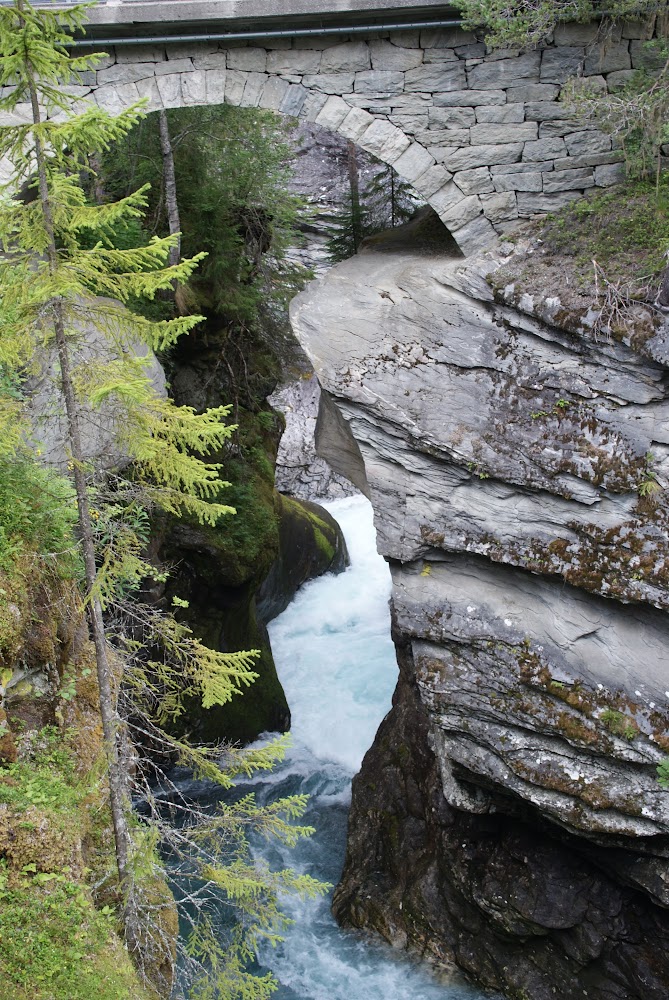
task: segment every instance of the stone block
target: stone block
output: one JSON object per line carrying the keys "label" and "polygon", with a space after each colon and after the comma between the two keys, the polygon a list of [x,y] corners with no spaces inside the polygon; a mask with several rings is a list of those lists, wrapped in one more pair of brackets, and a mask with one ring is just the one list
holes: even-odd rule
{"label": "stone block", "polygon": [[423,62],[426,64],[442,63],[456,63],[460,62],[454,50],[443,48],[427,49],[424,52]]}
{"label": "stone block", "polygon": [[[163,108],[162,101],[157,83],[156,78],[152,76],[137,82],[136,86],[141,99],[148,100],[147,111],[152,111]],[[217,103],[208,101],[207,103]]]}
{"label": "stone block", "polygon": [[497,233],[489,220],[483,215],[456,229],[451,229],[452,234],[462,252],[467,256],[471,256],[495,246],[498,241]]}
{"label": "stone block", "polygon": [[468,45],[455,47],[454,51],[458,58],[466,60],[483,59],[486,53],[486,45],[482,42],[474,42]]}
{"label": "stone block", "polygon": [[369,70],[355,73],[354,88],[356,93],[376,95],[391,95],[403,93],[404,88],[404,75],[400,72],[392,71]]}
{"label": "stone block", "polygon": [[585,189],[594,186],[594,173],[592,168],[585,167],[585,168],[562,170],[555,170],[547,174],[543,175],[543,190],[547,193],[554,193],[562,191]]}
{"label": "stone block", "polygon": [[225,102],[232,105],[239,106],[242,100],[246,81],[246,74],[240,71],[232,70],[227,70],[226,77]]}
{"label": "stone block", "polygon": [[328,100],[327,96],[319,92],[309,91],[300,116],[305,120],[311,122],[315,121],[318,115]]}
{"label": "stone block", "polygon": [[317,75],[305,75],[302,80],[304,86],[327,94],[340,94],[353,92],[354,74],[319,74]]}
{"label": "stone block", "polygon": [[455,148],[465,147],[470,145],[469,138],[469,130],[463,130],[452,129],[448,130],[430,130],[418,134],[419,141],[428,147],[430,151],[437,161],[440,162]]}
{"label": "stone block", "polygon": [[390,117],[391,122],[407,134],[413,134],[427,130],[428,126],[428,115],[426,111],[424,114],[414,114],[414,115],[402,113],[398,114],[393,113]]}
{"label": "stone block", "polygon": [[572,133],[581,126],[578,122],[565,120],[563,121],[552,121],[541,123],[539,130],[539,138],[564,137]]}
{"label": "stone block", "polygon": [[376,117],[382,117],[389,118],[393,110],[390,97],[386,96],[353,94],[346,94],[345,98],[350,105],[354,107],[366,110]]}
{"label": "stone block", "polygon": [[245,107],[258,107],[265,85],[268,80],[268,76],[262,73],[248,72],[242,99],[242,105]]}
{"label": "stone block", "polygon": [[593,46],[587,53],[584,71],[586,75],[601,74],[629,69],[632,67],[629,48],[631,44],[626,40],[617,43]]}
{"label": "stone block", "polygon": [[501,174],[541,172],[546,172],[552,170],[554,161],[543,161],[539,162],[521,162],[505,164],[496,164],[491,167],[491,172],[495,178]]}
{"label": "stone block", "polygon": [[[133,64],[115,64],[108,68],[97,71],[97,85],[102,85],[114,83],[130,83],[139,81],[153,75],[155,70],[155,64],[150,62],[144,62]],[[192,68],[192,63],[189,62],[189,68]]]}
{"label": "stone block", "polygon": [[413,188],[419,195],[428,200],[450,180],[453,176],[442,165],[435,164],[412,182]]}
{"label": "stone block", "polygon": [[369,51],[371,55],[371,67],[376,70],[391,71],[397,71],[401,72],[415,68],[423,62],[423,51],[419,48],[404,48],[394,44],[388,40],[376,40],[369,43]]}
{"label": "stone block", "polygon": [[520,124],[477,124],[470,129],[470,140],[472,144],[497,144],[537,140],[538,134],[538,124],[534,122],[527,122]]}
{"label": "stone block", "polygon": [[155,64],[154,71],[156,76],[178,73],[186,73],[193,70],[193,64],[192,60],[188,58]]}
{"label": "stone block", "polygon": [[493,184],[489,168],[487,167],[480,167],[470,170],[462,171],[453,176],[454,181],[465,196],[494,192],[495,188]]}
{"label": "stone block", "polygon": [[321,52],[317,50],[297,49],[269,51],[267,59],[267,72],[274,74],[317,74],[320,68]]}
{"label": "stone block", "polygon": [[327,100],[317,116],[315,120],[317,124],[332,131],[336,131],[350,112],[351,108],[341,97],[331,96]]}
{"label": "stone block", "polygon": [[569,155],[576,156],[588,155],[611,151],[611,138],[603,133],[596,131],[583,131],[569,134],[565,138],[566,145]]}
{"label": "stone block", "polygon": [[420,45],[423,49],[438,48],[454,48],[475,43],[477,39],[473,33],[457,28],[437,28],[433,29],[426,29],[421,32],[420,39]]}
{"label": "stone block", "polygon": [[163,107],[167,108],[180,107],[182,102],[181,95],[181,74],[169,74],[157,77],[156,81]]}
{"label": "stone block", "polygon": [[461,91],[467,87],[467,80],[464,66],[459,62],[453,64],[449,63],[438,63],[420,66],[406,72],[404,79],[404,88],[406,92],[420,92],[437,93]]}
{"label": "stone block", "polygon": [[538,171],[523,172],[504,174],[496,174],[494,177],[494,189],[498,192],[513,192],[517,191],[530,192],[539,192],[543,191],[543,179],[544,175]]}
{"label": "stone block", "polygon": [[526,79],[532,82],[539,82],[539,72],[541,53],[537,51],[533,51],[512,59],[503,59],[496,61],[487,60],[471,69],[467,74],[469,86],[474,90],[493,90],[511,87]]}
{"label": "stone block", "polygon": [[596,40],[598,33],[598,23],[592,23],[582,24],[580,23],[556,24],[553,35],[555,44],[560,47],[565,46],[587,46],[592,44]]}
{"label": "stone block", "polygon": [[483,205],[485,217],[492,223],[498,223],[519,217],[518,216],[517,197],[513,191],[499,193],[481,195],[481,201]]}
{"label": "stone block", "polygon": [[600,187],[604,187],[613,185],[624,182],[626,178],[626,171],[623,163],[617,163],[615,164],[603,165],[595,167],[595,184]]}
{"label": "stone block", "polygon": [[398,129],[385,120],[376,119],[362,135],[358,141],[360,146],[368,152],[389,164],[394,163],[410,145],[410,140]]}
{"label": "stone block", "polygon": [[435,195],[430,200],[430,205],[438,214],[448,228],[459,228],[481,215],[483,210],[481,202],[478,196],[465,197],[457,186],[451,181]]}
{"label": "stone block", "polygon": [[[306,100],[308,93],[307,89],[299,84],[296,85],[290,84],[278,108],[281,113],[291,117],[298,117],[301,112]],[[273,105],[265,105],[261,99],[261,107],[275,108]],[[265,91],[270,82],[269,79]],[[275,80],[278,78],[269,78]]]}
{"label": "stone block", "polygon": [[520,216],[527,217],[554,212],[576,200],[582,197],[579,191],[567,191],[554,194],[519,193],[517,197],[518,212]]}
{"label": "stone block", "polygon": [[417,30],[396,31],[389,35],[389,41],[394,45],[399,47],[414,48],[421,48],[420,41],[420,32]]}
{"label": "stone block", "polygon": [[212,69],[205,71],[207,104],[212,105],[224,104],[225,97],[226,69]]}
{"label": "stone block", "polygon": [[[259,97],[258,106],[265,109],[278,111],[281,105],[292,86],[284,78],[267,76],[266,81]],[[244,100],[246,97],[246,90],[244,93]]]}
{"label": "stone block", "polygon": [[523,160],[528,161],[537,161],[554,159],[565,155],[567,150],[564,138],[548,138],[526,143],[523,152]]}
{"label": "stone block", "polygon": [[206,73],[202,70],[194,70],[189,73],[181,73],[181,81],[182,99],[184,105],[200,105],[205,104],[207,100],[206,89]]}
{"label": "stone block", "polygon": [[[161,62],[167,58],[166,50],[164,45],[141,45],[137,46],[119,46],[115,54],[117,64],[132,64],[142,62]],[[102,65],[101,61],[98,66]]]}
{"label": "stone block", "polygon": [[606,165],[621,162],[623,158],[621,152],[616,150],[603,153],[570,157],[570,156],[558,159],[554,163],[555,169],[569,169],[590,166]]}
{"label": "stone block", "polygon": [[588,96],[598,96],[607,94],[608,89],[605,75],[598,74],[580,78],[574,81],[576,85],[576,93]]}
{"label": "stone block", "polygon": [[227,56],[227,68],[237,70],[252,72],[266,72],[268,59],[268,54],[266,50],[262,48],[233,48],[228,51]]}
{"label": "stone block", "polygon": [[[345,73],[369,70],[371,66],[370,48],[365,41],[351,41],[332,46],[323,52],[320,68],[320,73]],[[391,69],[395,67],[384,67],[382,69]]]}
{"label": "stone block", "polygon": [[523,103],[517,103],[500,106],[486,106],[476,109],[476,121],[480,123],[518,124],[524,122],[525,118],[525,107]]}
{"label": "stone block", "polygon": [[632,69],[609,73],[606,78],[607,88],[609,92],[614,92],[624,87],[634,78],[636,71]]}
{"label": "stone block", "polygon": [[585,52],[584,48],[566,47],[556,47],[543,50],[540,79],[541,83],[556,84],[563,84],[569,79],[581,74],[585,59]]}
{"label": "stone block", "polygon": [[553,101],[557,99],[560,89],[559,85],[542,83],[540,84],[529,84],[517,87],[513,86],[508,89],[507,94],[507,99],[510,104],[517,103]]}
{"label": "stone block", "polygon": [[489,166],[502,163],[512,163],[520,160],[523,152],[523,143],[510,144],[497,145],[478,145],[447,152],[444,162],[448,170],[453,173],[482,166]]}
{"label": "stone block", "polygon": [[392,100],[393,111],[395,112],[403,110],[408,112],[427,111],[433,104],[433,100],[432,95],[417,93],[396,95]]}
{"label": "stone block", "polygon": [[219,51],[220,47],[217,41],[207,42],[190,42],[181,43],[167,43],[165,51],[167,60],[171,62],[175,62],[187,59],[199,58],[205,55]]}
{"label": "stone block", "polygon": [[369,112],[359,108],[351,108],[339,128],[338,133],[356,143],[364,133],[371,125],[375,119]]}
{"label": "stone block", "polygon": [[666,61],[666,57],[662,52],[662,48],[656,42],[650,43],[643,40],[632,40],[630,43],[631,65],[633,69],[645,69],[651,71],[658,71],[662,69]]}
{"label": "stone block", "polygon": [[408,182],[411,183],[422,175],[435,163],[434,159],[426,149],[419,143],[412,143],[406,151],[395,161],[394,166],[395,171]]}
{"label": "stone block", "polygon": [[194,68],[204,70],[221,69],[225,69],[227,65],[227,51],[217,51],[212,53],[208,53],[194,58],[193,63]]}
{"label": "stone block", "polygon": [[528,102],[525,106],[525,113],[528,121],[545,122],[545,121],[564,120],[568,109],[565,104],[558,102],[542,101],[544,102]]}
{"label": "stone block", "polygon": [[490,91],[481,91],[466,90],[435,94],[432,100],[435,107],[472,107],[477,108],[483,106],[498,106],[505,105],[507,101],[506,92],[502,90]]}
{"label": "stone block", "polygon": [[647,39],[648,35],[647,25],[641,21],[625,21],[622,25],[622,37],[629,39]]}
{"label": "stone block", "polygon": [[431,108],[428,113],[428,120],[431,127],[434,126],[441,128],[452,128],[457,129],[468,128],[476,124],[476,115],[474,109],[470,108]]}

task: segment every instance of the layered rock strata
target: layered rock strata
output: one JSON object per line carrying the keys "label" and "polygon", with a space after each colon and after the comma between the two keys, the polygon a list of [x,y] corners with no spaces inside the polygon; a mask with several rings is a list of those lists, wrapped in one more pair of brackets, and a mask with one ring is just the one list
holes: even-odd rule
{"label": "layered rock strata", "polygon": [[461,259],[417,225],[339,266],[293,301],[292,322],[327,394],[319,429],[319,445],[333,468],[366,490],[374,505],[379,547],[393,570],[393,621],[402,672],[393,710],[385,721],[355,783],[346,867],[334,904],[344,924],[373,928],[394,943],[457,963],[483,983],[518,998],[665,998],[669,981],[669,795],[657,782],[656,768],[669,751],[669,544],[665,488],[669,472],[669,407],[666,327],[647,316],[638,317],[644,333],[614,340],[592,333],[592,316],[566,314],[557,294],[535,301],[502,287],[495,297],[486,276],[501,260]]}

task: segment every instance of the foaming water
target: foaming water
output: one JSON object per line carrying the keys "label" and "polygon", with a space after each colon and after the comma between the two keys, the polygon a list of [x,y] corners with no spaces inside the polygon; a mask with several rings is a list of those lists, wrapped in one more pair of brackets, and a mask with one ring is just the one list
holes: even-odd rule
{"label": "foaming water", "polygon": [[[293,850],[264,846],[258,850],[273,865],[288,866],[336,885],[343,866],[351,780],[390,705],[398,674],[387,606],[391,587],[389,570],[376,550],[371,506],[363,497],[355,497],[326,504],[343,529],[352,563],[344,574],[323,577],[302,588],[288,609],[269,628],[277,669],[291,708],[293,747],[283,765],[271,774],[249,783],[260,801],[298,792],[310,794],[310,804],[305,820],[318,831]],[[338,928],[330,912],[331,895],[315,901],[283,900],[283,908],[295,921],[281,946],[264,949],[259,958],[263,968],[272,970],[282,985],[275,996],[281,1000],[480,1000],[484,994],[455,977],[438,977],[386,946],[372,943],[361,935]]]}

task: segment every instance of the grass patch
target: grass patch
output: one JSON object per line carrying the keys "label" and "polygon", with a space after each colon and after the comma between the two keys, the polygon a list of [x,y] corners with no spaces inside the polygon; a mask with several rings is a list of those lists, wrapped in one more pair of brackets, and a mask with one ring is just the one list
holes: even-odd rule
{"label": "grass patch", "polygon": [[147,1000],[152,995],[141,986],[120,941],[115,912],[109,905],[96,910],[87,882],[88,869],[84,862],[83,840],[100,812],[100,794],[94,772],[82,777],[77,766],[76,735],[50,727],[24,734],[19,741],[19,760],[0,769],[0,996],[20,1000]]}
{"label": "grass patch", "polygon": [[542,222],[538,235],[543,242],[543,249],[547,254],[573,258],[574,268],[583,283],[591,283],[593,276],[592,260],[596,259],[611,281],[638,281],[645,277],[659,274],[666,265],[665,255],[669,247],[669,179],[665,178],[657,194],[654,184],[637,181],[571,204]]}

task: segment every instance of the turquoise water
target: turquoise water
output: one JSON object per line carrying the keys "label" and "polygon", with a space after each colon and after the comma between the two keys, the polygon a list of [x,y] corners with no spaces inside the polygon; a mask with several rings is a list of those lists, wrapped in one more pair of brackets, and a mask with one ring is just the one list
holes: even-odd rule
{"label": "turquoise water", "polygon": [[[292,747],[284,763],[272,772],[237,785],[242,793],[253,791],[260,802],[298,793],[308,793],[310,800],[305,822],[317,829],[315,834],[292,849],[258,844],[256,853],[276,868],[290,867],[336,885],[343,867],[351,781],[390,706],[397,675],[388,604],[391,584],[388,568],[376,551],[371,507],[362,496],[333,502],[327,506],[342,526],[351,557],[351,568],[337,576],[326,576],[304,587],[289,607],[269,628],[276,665],[292,711]],[[402,953],[355,932],[340,930],[330,912],[331,895],[307,902],[286,897],[281,907],[294,921],[280,946],[264,948],[258,956],[259,971],[271,970],[279,982],[276,1000],[482,1000],[484,994],[456,976],[437,976]],[[222,793],[213,786],[194,782],[185,774],[180,785],[203,805],[214,805]]]}
{"label": "turquoise water", "polygon": [[[311,796],[307,821],[318,830],[315,835],[291,851],[264,853],[273,862],[288,865],[336,884],[343,866],[350,783],[389,708],[397,677],[396,655],[390,636],[390,574],[384,561],[376,552],[371,506],[362,496],[329,503],[327,507],[343,527],[352,563],[344,574],[322,578],[304,587],[289,608],[269,628],[277,668],[291,708],[293,748],[286,763],[263,782],[253,783],[259,798],[303,791]],[[283,944],[260,955],[263,966],[271,969],[282,984],[276,997],[285,1000],[479,1000],[484,994],[455,977],[435,978],[425,966],[420,966],[385,945],[374,944],[360,934],[340,930],[330,914],[330,897],[316,901],[285,900],[284,908],[295,921]]]}

